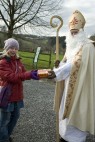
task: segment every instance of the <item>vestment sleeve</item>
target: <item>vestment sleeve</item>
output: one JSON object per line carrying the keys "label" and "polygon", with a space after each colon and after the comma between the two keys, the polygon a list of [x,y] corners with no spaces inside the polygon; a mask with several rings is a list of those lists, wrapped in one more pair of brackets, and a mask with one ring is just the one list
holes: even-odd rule
{"label": "vestment sleeve", "polygon": [[63,64],[57,68],[54,68],[53,71],[55,72],[56,76],[55,80],[58,81],[64,80],[69,76],[71,69],[71,63],[69,62],[67,62]]}

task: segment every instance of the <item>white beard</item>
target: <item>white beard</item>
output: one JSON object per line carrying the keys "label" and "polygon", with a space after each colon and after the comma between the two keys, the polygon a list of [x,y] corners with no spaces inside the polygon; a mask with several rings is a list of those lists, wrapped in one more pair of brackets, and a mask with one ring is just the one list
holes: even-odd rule
{"label": "white beard", "polygon": [[65,52],[66,58],[71,60],[74,56],[85,43],[89,41],[86,36],[83,30],[81,29],[78,34],[77,34],[73,36],[72,36],[70,32],[69,33],[66,38],[66,54]]}

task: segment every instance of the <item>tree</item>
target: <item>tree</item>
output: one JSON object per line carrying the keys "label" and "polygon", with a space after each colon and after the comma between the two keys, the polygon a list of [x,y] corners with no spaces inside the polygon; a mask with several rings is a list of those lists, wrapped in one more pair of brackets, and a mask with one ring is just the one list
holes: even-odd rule
{"label": "tree", "polygon": [[2,27],[1,25],[1,30],[2,32],[6,32],[6,26],[4,24]]}
{"label": "tree", "polygon": [[59,10],[60,5],[63,0],[0,0],[0,19],[3,20],[3,21],[7,28],[8,37],[12,37],[12,36],[14,32],[15,31],[23,29],[27,31],[28,26],[29,27],[33,28],[33,26],[38,26],[49,27],[49,23],[47,19],[49,17],[54,14],[57,10]]}
{"label": "tree", "polygon": [[[66,37],[64,36],[60,37],[59,36],[59,41],[60,47],[64,48],[65,50],[66,46],[66,42],[65,41]],[[56,45],[56,37],[49,37],[48,40],[48,45],[52,46],[50,47],[55,47]]]}

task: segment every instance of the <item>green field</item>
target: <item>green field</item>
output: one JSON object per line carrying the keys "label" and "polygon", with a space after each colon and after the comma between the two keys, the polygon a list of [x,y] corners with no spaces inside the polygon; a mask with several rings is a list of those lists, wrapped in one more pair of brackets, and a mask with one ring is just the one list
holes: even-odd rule
{"label": "green field", "polygon": [[[50,56],[49,55],[39,54],[38,62],[36,63],[32,62],[34,61],[35,53],[27,52],[19,51],[19,54],[24,65],[27,70],[36,69],[40,69],[51,68],[51,70],[54,66],[54,62],[56,59],[56,55],[55,54],[51,54],[51,61],[50,59],[51,63],[52,64],[49,64],[49,60]],[[58,56],[60,57],[60,61],[63,57],[63,55]],[[1,52],[2,50],[3,49],[0,50]]]}
{"label": "green field", "polygon": [[[37,69],[47,68],[51,68],[52,69],[53,68],[55,59],[56,59],[55,54],[51,54],[51,63],[49,66],[49,60],[50,56],[48,55],[40,54],[38,60],[37,64],[35,63],[33,63],[33,58],[34,60],[35,53],[32,53],[19,51],[19,54],[22,59],[21,59],[27,70],[34,69],[39,68]],[[60,55],[60,61],[63,57],[63,55]],[[46,61],[43,61],[44,60]]]}

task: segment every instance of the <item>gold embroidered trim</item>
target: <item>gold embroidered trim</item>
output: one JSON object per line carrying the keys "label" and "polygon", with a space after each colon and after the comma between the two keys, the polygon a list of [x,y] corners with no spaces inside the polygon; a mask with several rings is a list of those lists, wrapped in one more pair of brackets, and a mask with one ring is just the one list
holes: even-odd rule
{"label": "gold embroidered trim", "polygon": [[72,98],[75,85],[77,79],[77,75],[80,67],[82,55],[82,49],[81,47],[80,52],[79,50],[75,56],[74,60],[73,61],[73,65],[70,76],[69,84],[68,88],[66,101],[65,105],[65,109],[63,117],[64,119],[69,116],[69,115],[71,108],[71,104],[70,106]]}

